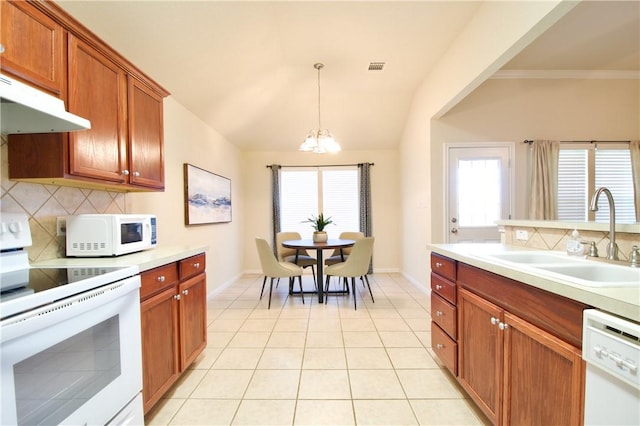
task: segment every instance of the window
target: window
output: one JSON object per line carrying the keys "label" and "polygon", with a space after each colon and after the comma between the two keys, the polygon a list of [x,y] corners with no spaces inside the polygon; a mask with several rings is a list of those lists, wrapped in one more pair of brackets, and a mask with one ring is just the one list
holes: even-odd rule
{"label": "window", "polygon": [[292,168],[282,168],[280,172],[280,228],[284,231],[297,231],[305,238],[311,238],[313,231],[310,223],[303,223],[306,219],[321,212],[327,217],[331,217],[334,223],[325,228],[331,238],[337,238],[341,232],[359,230],[359,217],[358,172],[357,167],[345,166],[346,167]]}
{"label": "window", "polygon": [[608,203],[602,196],[598,203],[598,211],[594,213],[588,210],[591,198],[597,188],[606,186],[611,192],[615,201],[616,217],[616,223],[635,223],[634,194],[631,165],[630,152],[628,148],[610,145],[605,147],[589,144],[589,146],[561,145],[559,156],[558,175],[558,220],[565,221],[583,221],[594,220],[598,222],[609,222],[609,210]]}

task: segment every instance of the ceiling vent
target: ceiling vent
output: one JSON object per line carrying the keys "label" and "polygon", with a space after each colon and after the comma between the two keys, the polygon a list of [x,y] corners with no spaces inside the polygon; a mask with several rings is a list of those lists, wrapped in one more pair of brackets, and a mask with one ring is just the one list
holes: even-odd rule
{"label": "ceiling vent", "polygon": [[382,71],[385,65],[385,62],[370,62],[368,69],[370,71]]}

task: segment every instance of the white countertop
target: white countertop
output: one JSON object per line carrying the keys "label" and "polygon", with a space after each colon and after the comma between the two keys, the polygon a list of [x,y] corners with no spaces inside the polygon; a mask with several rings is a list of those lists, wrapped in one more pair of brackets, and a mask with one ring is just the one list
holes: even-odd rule
{"label": "white countertop", "polygon": [[[575,280],[552,277],[540,273],[531,267],[508,264],[492,259],[489,255],[509,251],[532,251],[523,248],[501,244],[428,244],[427,249],[434,252],[459,261],[532,286],[556,294],[569,298],[633,321],[640,322],[640,281],[637,286],[617,287],[595,287],[578,284]],[[582,259],[579,261],[590,262],[596,262],[596,260],[588,259]]]}
{"label": "white countertop", "polygon": [[103,257],[83,258],[67,257],[32,263],[32,266],[51,266],[66,267],[77,266],[81,267],[100,266],[107,266],[111,267],[124,266],[138,266],[141,272],[174,262],[205,252],[209,248],[205,246],[195,246],[186,245],[182,246],[176,246],[158,247],[140,252],[130,254],[116,257]]}

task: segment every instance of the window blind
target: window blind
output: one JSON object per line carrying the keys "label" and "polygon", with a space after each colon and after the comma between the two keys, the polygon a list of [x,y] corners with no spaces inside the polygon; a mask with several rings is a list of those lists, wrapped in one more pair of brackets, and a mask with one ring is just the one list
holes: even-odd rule
{"label": "window blind", "polygon": [[[635,223],[634,192],[632,182],[632,174],[630,154],[629,150],[597,149],[595,155],[596,172],[595,175],[595,188],[605,187],[610,190],[615,203],[616,223]],[[595,220],[599,222],[608,222],[609,218],[609,206],[607,200],[599,200]]]}
{"label": "window blind", "polygon": [[[634,191],[633,186],[630,153],[628,149],[592,147],[584,148],[561,148],[559,153],[558,176],[558,220],[565,221],[588,221],[588,210],[590,202],[590,196],[598,187],[606,187],[611,191],[615,204],[617,223],[635,223]],[[595,214],[595,221],[600,222],[609,222],[609,207],[606,198],[598,201],[598,210]],[[589,187],[589,182],[593,182],[593,186]],[[590,162],[593,166],[589,167]]]}
{"label": "window blind", "polygon": [[559,153],[557,206],[558,210],[558,220],[563,221],[587,221],[588,176],[587,149],[561,149]]}
{"label": "window blind", "polygon": [[359,223],[358,171],[356,167],[350,166],[344,167],[336,167],[305,169],[285,168],[281,169],[281,231],[298,231],[303,238],[311,238],[313,231],[310,223],[301,223],[311,216],[322,212],[325,217],[331,217],[334,223],[325,228],[331,238],[337,238],[342,231],[359,231]]}

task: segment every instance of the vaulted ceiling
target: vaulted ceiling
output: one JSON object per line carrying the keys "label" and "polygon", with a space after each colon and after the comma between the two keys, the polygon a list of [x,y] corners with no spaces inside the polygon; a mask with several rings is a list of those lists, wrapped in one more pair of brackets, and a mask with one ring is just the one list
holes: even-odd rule
{"label": "vaulted ceiling", "polygon": [[[292,151],[297,149],[309,130],[318,126],[318,95],[316,62],[325,63],[320,75],[322,123],[347,150],[394,148],[399,143],[414,91],[480,6],[480,1],[176,1],[73,1],[56,2],[167,89],[177,101],[242,150]],[[503,67],[509,70],[583,70],[638,71],[640,67],[640,9],[637,1],[583,1]],[[382,70],[368,71],[370,62],[385,62]]]}

